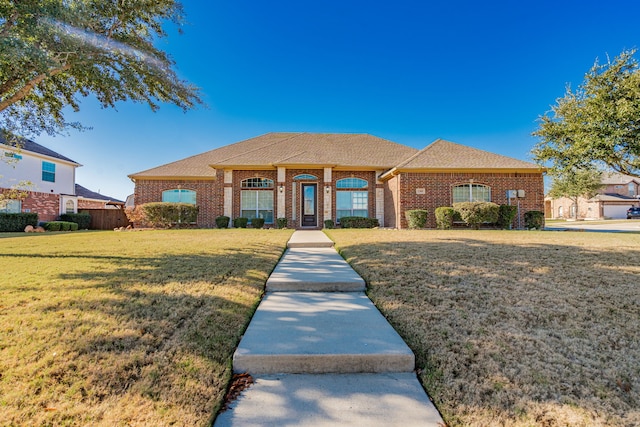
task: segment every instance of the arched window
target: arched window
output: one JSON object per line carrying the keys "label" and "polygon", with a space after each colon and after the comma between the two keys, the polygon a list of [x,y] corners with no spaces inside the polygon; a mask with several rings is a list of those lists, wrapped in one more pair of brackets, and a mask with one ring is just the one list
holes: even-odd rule
{"label": "arched window", "polygon": [[196,192],[192,190],[180,189],[172,189],[170,190],[163,191],[162,196],[162,202],[179,203],[196,204]]}
{"label": "arched window", "polygon": [[457,185],[453,187],[453,203],[466,202],[491,202],[491,194],[490,187],[485,185],[468,183],[468,184]]}
{"label": "arched window", "polygon": [[563,206],[559,206],[558,209],[558,218],[563,218],[564,216],[564,210]]}
{"label": "arched window", "polygon": [[241,181],[241,188],[274,188],[274,182],[272,179],[264,178],[250,178]]}
{"label": "arched window", "polygon": [[315,180],[319,179],[315,176],[310,174],[299,174],[301,175],[297,175],[292,179],[298,181],[303,180],[312,181],[310,180]]}
{"label": "arched window", "polygon": [[337,180],[336,184],[336,188],[340,189],[341,188],[368,188],[368,183],[366,180],[358,178],[345,178],[343,179]]}
{"label": "arched window", "polygon": [[73,200],[67,200],[65,204],[65,213],[69,214],[74,213],[75,213],[75,204]]}

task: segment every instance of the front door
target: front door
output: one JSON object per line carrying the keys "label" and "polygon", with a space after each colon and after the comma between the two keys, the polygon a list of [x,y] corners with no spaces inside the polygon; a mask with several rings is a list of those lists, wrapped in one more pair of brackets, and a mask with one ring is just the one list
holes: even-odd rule
{"label": "front door", "polygon": [[317,184],[302,184],[302,202],[301,206],[302,210],[302,227],[317,227],[317,199],[316,195],[317,191]]}

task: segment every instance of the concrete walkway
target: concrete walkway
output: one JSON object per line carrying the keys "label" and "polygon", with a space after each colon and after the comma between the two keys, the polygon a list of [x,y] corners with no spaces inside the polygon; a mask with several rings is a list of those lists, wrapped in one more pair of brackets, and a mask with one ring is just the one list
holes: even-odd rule
{"label": "concrete walkway", "polygon": [[256,382],[241,394],[229,409],[217,417],[214,427],[261,426],[444,426],[441,417],[420,385],[414,372],[414,355],[364,293],[365,283],[333,248],[333,243],[322,231],[296,231],[290,239],[287,250],[267,282],[267,292],[251,321],[234,355],[233,361],[234,373],[249,372]]}

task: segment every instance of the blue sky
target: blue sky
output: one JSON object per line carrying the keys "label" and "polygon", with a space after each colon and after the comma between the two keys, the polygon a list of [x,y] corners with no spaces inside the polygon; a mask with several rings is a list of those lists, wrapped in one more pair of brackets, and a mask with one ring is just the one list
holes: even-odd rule
{"label": "blue sky", "polygon": [[439,138],[529,161],[529,152],[536,141],[530,134],[536,129],[536,119],[564,94],[567,83],[576,88],[597,57],[602,62],[626,49],[640,47],[640,2],[633,0],[603,2],[594,0],[518,1],[353,1],[210,1],[183,1],[188,21],[181,36],[170,26],[170,37],[158,44],[176,60],[179,75],[200,87],[207,107],[185,112],[166,104],[156,114],[143,104],[121,103],[116,110],[101,109],[92,98],[83,99],[80,113],[70,113],[67,119],[80,121],[93,130],[55,138],[43,135],[35,140],[83,164],[76,174],[78,184],[122,200],[134,190],[127,175],[268,132],[287,131],[367,133],[421,149]]}

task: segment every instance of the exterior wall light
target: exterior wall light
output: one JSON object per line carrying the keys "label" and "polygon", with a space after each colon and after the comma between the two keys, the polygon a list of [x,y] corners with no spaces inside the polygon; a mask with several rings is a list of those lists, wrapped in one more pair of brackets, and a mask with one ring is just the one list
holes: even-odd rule
{"label": "exterior wall light", "polygon": [[285,186],[281,185],[279,187],[279,192],[282,193],[284,192],[284,187]]}
{"label": "exterior wall light", "polygon": [[325,192],[328,194],[330,191],[330,186],[326,186],[325,188]]}

